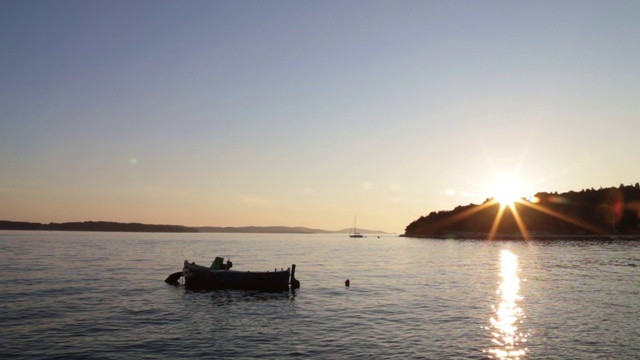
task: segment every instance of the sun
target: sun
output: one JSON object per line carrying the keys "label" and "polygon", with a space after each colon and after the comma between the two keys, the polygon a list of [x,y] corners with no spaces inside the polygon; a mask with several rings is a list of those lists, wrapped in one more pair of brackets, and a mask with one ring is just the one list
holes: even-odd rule
{"label": "sun", "polygon": [[508,206],[519,200],[525,196],[524,192],[524,188],[521,182],[520,182],[515,178],[502,178],[497,181],[493,188],[491,192],[493,198],[503,206]]}
{"label": "sun", "polygon": [[506,189],[501,189],[494,195],[494,199],[500,203],[502,205],[506,206],[511,205],[519,199],[520,197],[517,192],[515,192],[513,188],[504,188]]}

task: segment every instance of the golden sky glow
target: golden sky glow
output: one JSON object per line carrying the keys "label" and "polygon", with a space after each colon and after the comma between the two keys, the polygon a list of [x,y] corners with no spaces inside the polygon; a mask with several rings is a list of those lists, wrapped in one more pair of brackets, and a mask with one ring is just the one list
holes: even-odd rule
{"label": "golden sky glow", "polygon": [[195,226],[302,226],[329,230],[348,229],[356,213],[359,227],[401,233],[409,223],[434,211],[446,211],[468,203],[481,204],[491,196],[507,206],[514,198],[549,191],[560,192],[635,183],[640,179],[636,148],[639,131],[640,50],[631,39],[640,39],[635,2],[554,3],[550,2],[444,2],[420,1],[278,2],[256,7],[243,2],[183,2],[179,5],[143,0],[116,5],[107,0],[79,6],[77,2],[0,2],[2,68],[0,74],[0,220],[39,222],[108,221]]}

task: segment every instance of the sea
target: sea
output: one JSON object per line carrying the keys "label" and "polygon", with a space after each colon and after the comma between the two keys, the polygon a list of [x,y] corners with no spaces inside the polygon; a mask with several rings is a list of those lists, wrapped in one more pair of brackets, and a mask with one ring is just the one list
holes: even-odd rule
{"label": "sea", "polygon": [[[0,359],[459,359],[640,359],[640,241],[572,239],[502,241],[410,238],[383,234],[354,239],[345,234],[245,234],[197,233],[187,234],[80,232],[0,231],[0,271],[3,280],[0,295]],[[275,293],[228,290],[194,292],[163,282],[168,275],[181,270],[184,259],[208,266],[217,255],[232,260],[234,270],[265,271],[296,266],[296,278],[302,283],[299,289]]]}

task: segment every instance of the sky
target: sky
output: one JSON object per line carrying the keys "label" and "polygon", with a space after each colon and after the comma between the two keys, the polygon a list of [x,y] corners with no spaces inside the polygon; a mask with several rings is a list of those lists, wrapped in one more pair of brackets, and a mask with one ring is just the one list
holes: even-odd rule
{"label": "sky", "polygon": [[634,184],[640,181],[640,1],[332,1],[194,1],[117,1],[0,1],[0,220],[38,222],[107,221],[194,226],[301,226],[330,230],[350,228],[357,216],[357,228],[403,233],[409,223],[434,211],[450,210],[460,205],[479,204],[508,186],[528,196],[538,192],[566,191]]}

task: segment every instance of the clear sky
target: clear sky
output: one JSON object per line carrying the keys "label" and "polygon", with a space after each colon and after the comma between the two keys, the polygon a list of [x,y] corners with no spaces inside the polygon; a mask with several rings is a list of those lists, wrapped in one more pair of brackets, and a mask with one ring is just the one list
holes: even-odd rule
{"label": "clear sky", "polygon": [[261,1],[127,1],[21,1],[0,1],[0,219],[31,222],[108,221],[197,226],[301,226],[334,230],[351,227],[357,214],[358,227],[402,233],[407,224],[428,213],[483,201],[500,187],[515,186],[525,197],[539,191],[564,191],[634,184],[640,180],[640,1]]}

